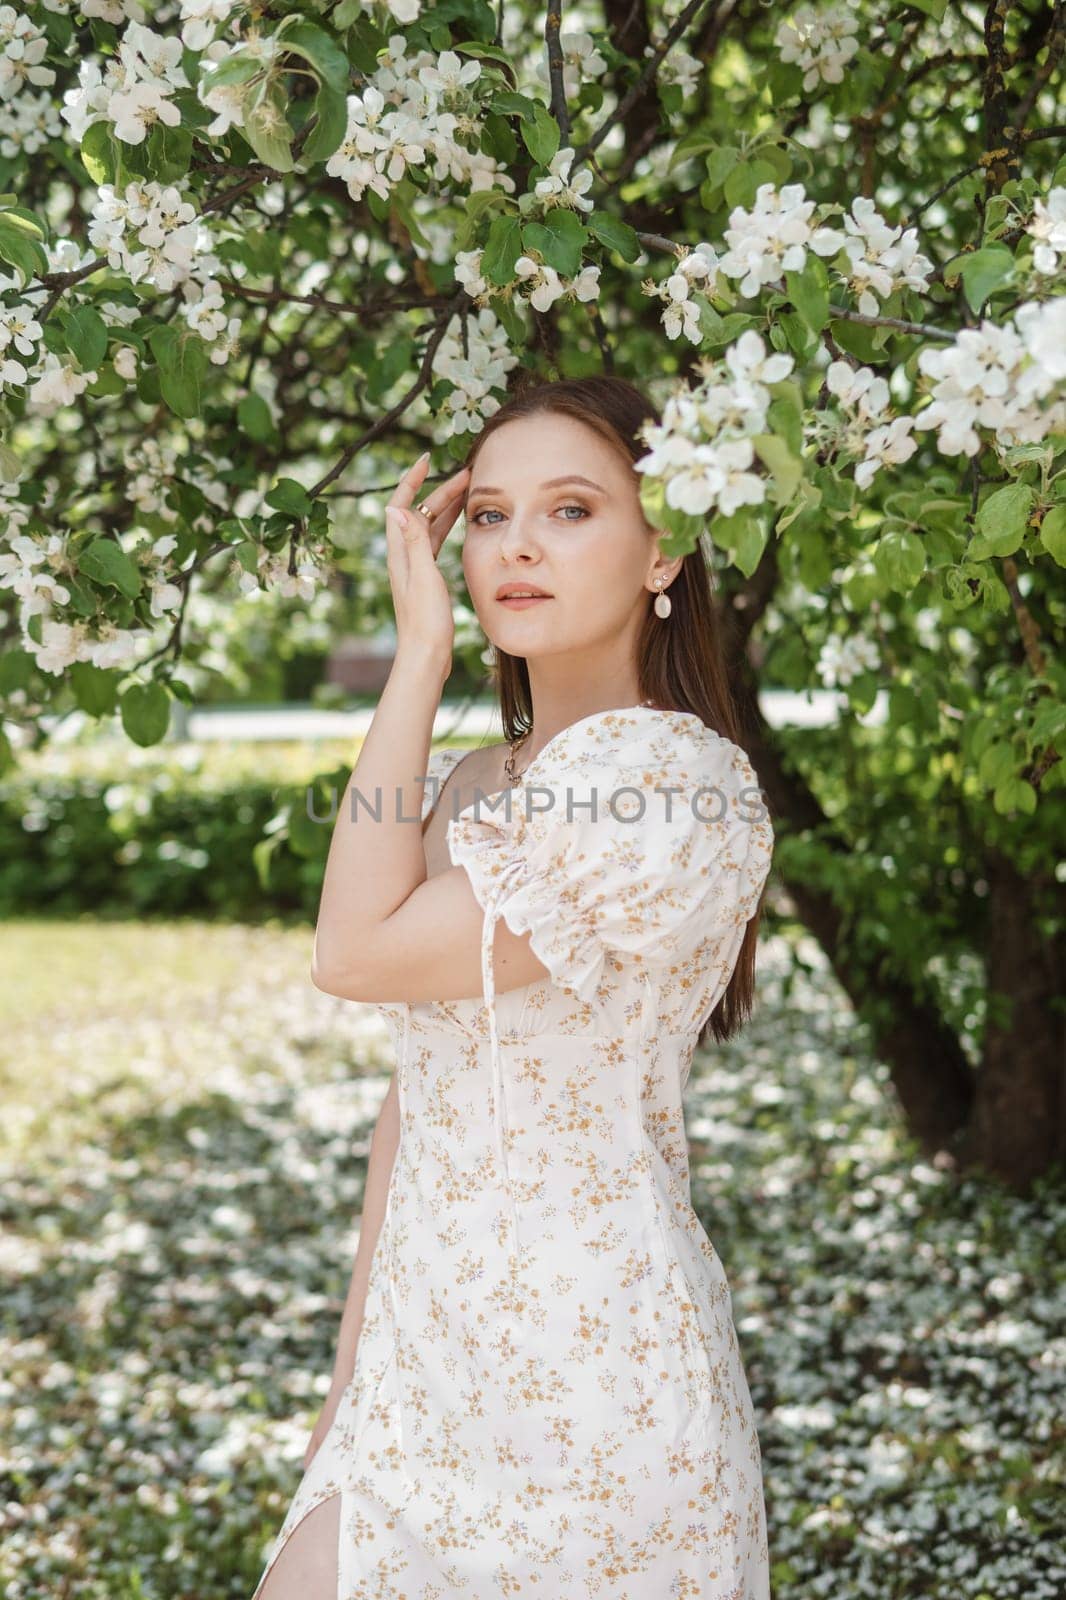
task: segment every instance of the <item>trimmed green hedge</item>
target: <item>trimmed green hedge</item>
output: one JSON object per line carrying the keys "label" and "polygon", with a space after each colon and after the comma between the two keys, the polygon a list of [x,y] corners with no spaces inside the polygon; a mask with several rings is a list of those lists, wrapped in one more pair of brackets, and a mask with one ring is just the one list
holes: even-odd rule
{"label": "trimmed green hedge", "polygon": [[286,841],[289,805],[302,810],[306,783],[350,770],[358,752],[348,740],[313,745],[171,746],[141,753],[77,747],[27,758],[0,782],[0,915],[86,912],[107,916],[196,914],[255,921],[288,916],[301,920],[315,917],[331,827],[323,827],[314,852],[262,847],[269,857],[267,884],[261,881],[253,851],[266,838]]}

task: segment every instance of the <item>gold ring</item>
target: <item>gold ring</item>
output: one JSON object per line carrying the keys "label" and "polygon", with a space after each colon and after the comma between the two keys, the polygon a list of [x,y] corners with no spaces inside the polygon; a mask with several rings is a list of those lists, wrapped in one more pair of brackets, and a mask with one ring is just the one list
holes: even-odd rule
{"label": "gold ring", "polygon": [[415,506],[413,509],[420,514],[429,519],[432,519],[433,513],[429,511],[423,506]]}

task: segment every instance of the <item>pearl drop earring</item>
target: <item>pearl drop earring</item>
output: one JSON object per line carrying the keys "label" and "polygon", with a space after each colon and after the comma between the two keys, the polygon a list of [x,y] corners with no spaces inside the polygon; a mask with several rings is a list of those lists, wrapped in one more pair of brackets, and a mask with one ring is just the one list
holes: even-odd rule
{"label": "pearl drop earring", "polygon": [[654,602],[654,612],[661,618],[666,618],[670,616],[672,609],[672,604],[668,595],[662,591],[664,580],[660,574],[655,581],[659,589]]}

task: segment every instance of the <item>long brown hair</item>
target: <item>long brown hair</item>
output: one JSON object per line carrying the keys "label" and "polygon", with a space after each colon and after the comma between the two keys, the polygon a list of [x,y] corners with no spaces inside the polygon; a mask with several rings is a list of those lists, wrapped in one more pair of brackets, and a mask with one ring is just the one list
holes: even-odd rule
{"label": "long brown hair", "polygon": [[[743,748],[737,708],[729,684],[722,645],[722,627],[716,611],[705,554],[700,544],[684,558],[669,588],[672,610],[667,622],[654,615],[652,593],[637,647],[637,670],[641,697],[663,708],[696,713],[707,726]],[[471,467],[487,437],[506,422],[547,412],[570,416],[593,429],[631,465],[650,449],[637,433],[644,421],[662,422],[653,402],[631,381],[611,374],[570,379],[526,381],[485,423],[473,442],[464,464]],[[699,1045],[709,1037],[725,1042],[751,1014],[754,998],[755,952],[766,886],[746,928],[735,968],[722,996],[699,1033]],[[512,743],[532,728],[532,701],[526,660],[495,648],[497,682],[504,736]]]}

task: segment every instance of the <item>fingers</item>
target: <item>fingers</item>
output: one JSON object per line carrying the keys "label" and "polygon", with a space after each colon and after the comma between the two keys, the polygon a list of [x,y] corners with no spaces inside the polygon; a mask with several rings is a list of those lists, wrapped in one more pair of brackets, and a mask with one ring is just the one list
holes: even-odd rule
{"label": "fingers", "polygon": [[[425,452],[401,477],[394,492],[387,503],[388,507],[408,509],[414,505],[416,496],[425,481],[429,467],[429,453]],[[432,490],[420,504],[434,519],[461,493],[465,494],[469,483],[470,467],[463,467]]]}

